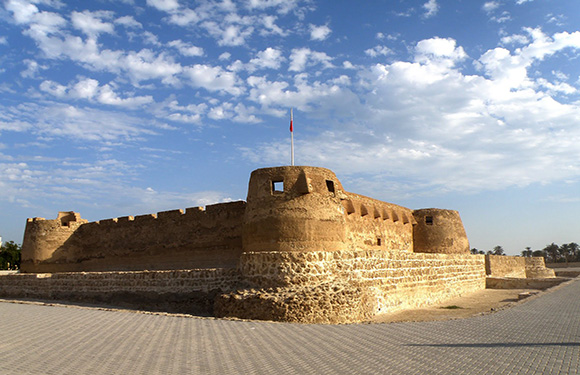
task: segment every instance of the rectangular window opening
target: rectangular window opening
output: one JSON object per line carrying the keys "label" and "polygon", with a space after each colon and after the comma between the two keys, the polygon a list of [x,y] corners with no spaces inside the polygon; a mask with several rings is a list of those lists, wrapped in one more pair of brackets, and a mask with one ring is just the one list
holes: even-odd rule
{"label": "rectangular window opening", "polygon": [[326,185],[329,192],[334,193],[335,191],[334,182],[331,180],[326,180]]}
{"label": "rectangular window opening", "polygon": [[278,180],[276,181],[272,181],[272,193],[283,193],[284,191],[284,184],[283,180]]}
{"label": "rectangular window opening", "polygon": [[431,216],[427,216],[426,215],[425,220],[426,225],[433,225],[433,217]]}
{"label": "rectangular window opening", "polygon": [[381,246],[381,238],[377,238],[377,245],[380,246]]}

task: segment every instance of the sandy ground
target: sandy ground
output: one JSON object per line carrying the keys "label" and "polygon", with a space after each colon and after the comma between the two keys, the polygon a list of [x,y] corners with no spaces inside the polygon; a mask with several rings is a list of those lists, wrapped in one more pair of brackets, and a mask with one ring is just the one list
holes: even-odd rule
{"label": "sandy ground", "polygon": [[538,290],[526,289],[485,289],[448,300],[443,303],[422,308],[394,312],[376,316],[371,322],[376,323],[406,322],[419,321],[448,320],[466,318],[477,315],[490,313],[513,306],[513,305],[522,301],[518,299],[519,293],[526,293],[535,294],[539,292]]}

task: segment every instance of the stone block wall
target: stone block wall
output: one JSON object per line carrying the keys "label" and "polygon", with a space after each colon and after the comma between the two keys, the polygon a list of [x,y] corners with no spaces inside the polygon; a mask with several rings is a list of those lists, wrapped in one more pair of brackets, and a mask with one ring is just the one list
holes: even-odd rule
{"label": "stone block wall", "polygon": [[345,192],[347,199],[342,200],[341,203],[344,209],[347,244],[349,250],[392,250],[413,252],[413,227],[415,220],[411,209],[352,193]]}
{"label": "stone block wall", "polygon": [[486,269],[486,275],[493,277],[526,278],[526,262],[525,257],[493,255],[487,254],[489,255],[485,255]]}
{"label": "stone block wall", "polygon": [[[484,257],[479,255],[420,254],[395,251],[365,250],[349,251],[345,250],[332,252],[307,252],[299,253],[275,252],[243,253],[240,262],[240,271],[244,279],[256,288],[220,297],[216,303],[216,313],[220,316],[233,316],[253,318],[260,314],[262,319],[276,319],[278,315],[283,315],[285,320],[314,323],[341,323],[363,321],[377,314],[436,303],[448,298],[485,288],[485,274]],[[262,316],[271,311],[274,316]]]}
{"label": "stone block wall", "polygon": [[59,219],[55,220],[33,219],[28,221],[23,244],[21,268],[23,272],[62,272],[183,269],[229,267],[235,267],[242,251],[242,225],[246,202],[241,201],[228,203],[209,205],[204,209],[199,207],[161,212],[157,214],[123,217],[87,223],[70,222],[76,224],[63,226]]}
{"label": "stone block wall", "polygon": [[553,269],[546,268],[545,261],[544,257],[525,257],[525,270],[527,278],[552,278],[556,277],[555,272]]}
{"label": "stone block wall", "polygon": [[216,269],[204,269],[157,271],[98,272],[45,273],[33,274],[12,274],[0,276],[0,297],[29,298],[97,303],[103,303],[154,310],[158,308],[165,311],[205,314],[213,314],[213,304],[216,294],[230,292],[243,285],[238,270],[225,268]]}

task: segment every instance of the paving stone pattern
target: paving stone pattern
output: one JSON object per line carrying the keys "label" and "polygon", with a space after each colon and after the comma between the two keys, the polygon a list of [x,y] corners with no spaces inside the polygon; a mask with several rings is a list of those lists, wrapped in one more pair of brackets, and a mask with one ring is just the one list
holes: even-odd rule
{"label": "paving stone pattern", "polygon": [[498,313],[461,320],[437,322],[381,324],[323,325],[233,321],[144,314],[94,309],[7,303],[0,303],[0,374],[300,374],[578,374],[580,365],[580,280],[576,280],[539,297]]}

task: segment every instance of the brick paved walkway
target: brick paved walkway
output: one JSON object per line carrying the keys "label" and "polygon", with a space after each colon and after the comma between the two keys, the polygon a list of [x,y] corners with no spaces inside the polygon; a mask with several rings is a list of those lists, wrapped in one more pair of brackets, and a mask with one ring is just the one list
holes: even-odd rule
{"label": "brick paved walkway", "polygon": [[580,365],[580,279],[513,308],[493,314],[455,321],[331,326],[232,321],[141,314],[135,313],[24,304],[0,303],[0,374],[295,374],[578,374]]}

